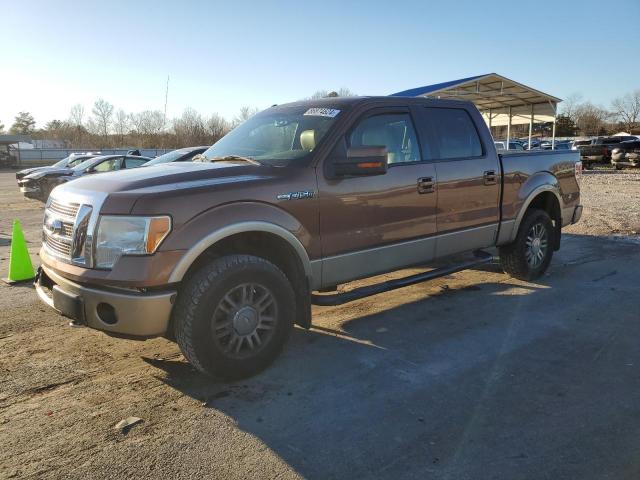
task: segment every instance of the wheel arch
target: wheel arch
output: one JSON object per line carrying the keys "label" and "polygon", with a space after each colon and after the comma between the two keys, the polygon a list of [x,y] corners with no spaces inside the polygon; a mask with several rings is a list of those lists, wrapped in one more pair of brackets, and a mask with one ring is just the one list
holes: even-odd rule
{"label": "wheel arch", "polygon": [[296,323],[305,328],[311,327],[311,307],[310,294],[313,276],[312,264],[303,245],[292,233],[282,227],[268,222],[258,221],[246,221],[224,227],[212,232],[200,240],[184,255],[171,274],[170,283],[178,283],[186,279],[202,265],[214,258],[229,254],[248,254],[258,256],[270,261],[280,268],[290,281],[296,297]]}
{"label": "wheel arch", "polygon": [[208,234],[189,249],[174,268],[169,279],[170,283],[180,283],[196,260],[204,253],[219,244],[226,239],[242,234],[267,234],[275,236],[285,242],[295,252],[305,274],[310,279],[313,277],[311,263],[309,257],[304,247],[298,239],[289,231],[273,223],[261,221],[245,221],[226,226],[216,230]]}
{"label": "wheel arch", "polygon": [[533,189],[526,198],[516,218],[510,241],[514,241],[516,237],[523,219],[528,211],[533,208],[540,209],[546,211],[554,222],[555,235],[554,250],[559,250],[562,224],[562,201],[558,186],[553,184],[540,185]]}

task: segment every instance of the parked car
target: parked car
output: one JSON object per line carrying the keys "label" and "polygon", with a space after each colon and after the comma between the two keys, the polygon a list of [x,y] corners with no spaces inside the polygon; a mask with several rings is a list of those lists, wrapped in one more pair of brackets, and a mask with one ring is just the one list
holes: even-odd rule
{"label": "parked car", "polygon": [[524,142],[523,147],[526,150],[530,150],[539,149],[541,144],[540,140],[534,138],[531,142],[531,144],[529,147],[529,142]]}
{"label": "parked car", "polygon": [[191,161],[196,155],[201,154],[210,147],[204,146],[200,146],[198,147],[191,147],[174,150],[157,157],[144,165],[146,167],[167,163],[174,162]]}
{"label": "parked car", "polygon": [[88,158],[72,168],[65,168],[49,169],[42,171],[37,171],[22,178],[18,182],[21,191],[26,197],[46,202],[53,188],[61,184],[78,178],[87,174],[92,174],[139,167],[151,160],[151,158],[137,155],[107,155]]}
{"label": "parked car", "polygon": [[71,168],[79,164],[85,160],[100,155],[99,151],[95,153],[89,152],[84,153],[73,153],[52,165],[35,167],[24,169],[16,172],[16,178],[18,181],[26,176],[36,172],[41,172],[51,170],[58,170],[64,168]]}
{"label": "parked car", "polygon": [[585,169],[589,168],[595,163],[605,163],[610,162],[612,150],[623,141],[631,140],[635,140],[635,137],[627,136],[614,136],[612,137],[598,137],[593,139],[586,145],[578,144],[577,148],[580,152],[582,162]]}
{"label": "parked car", "polygon": [[[522,144],[518,142],[513,141],[509,141],[509,150],[524,150],[524,148]],[[500,141],[494,141],[494,144],[497,150],[506,150],[506,141],[502,140],[498,140]]]}
{"label": "parked car", "polygon": [[[55,188],[45,210],[43,243],[36,286],[40,299],[79,325],[86,325],[118,336],[175,338],[187,360],[200,372],[234,379],[256,373],[278,357],[295,323],[307,328],[311,327],[311,305],[337,305],[490,262],[494,256],[482,249],[498,246],[502,268],[516,279],[531,280],[543,275],[560,244],[561,228],[580,220],[579,154],[571,151],[526,152],[516,151],[498,155],[489,129],[472,102],[410,97],[352,97],[302,101],[270,108],[250,118],[213,145],[195,162],[183,162],[78,179]],[[470,257],[427,272],[338,293],[337,285],[464,253]]]}
{"label": "parked car", "polygon": [[616,147],[612,151],[611,163],[618,171],[624,167],[640,167],[640,140],[630,140],[622,142]]}

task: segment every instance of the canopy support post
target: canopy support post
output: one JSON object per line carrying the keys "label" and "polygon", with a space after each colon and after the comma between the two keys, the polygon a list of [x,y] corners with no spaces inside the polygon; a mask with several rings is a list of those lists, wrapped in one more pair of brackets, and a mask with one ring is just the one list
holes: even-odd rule
{"label": "canopy support post", "polygon": [[554,114],[552,132],[552,150],[555,150],[555,146],[556,128],[556,118],[557,118],[556,114]]}
{"label": "canopy support post", "polygon": [[534,104],[531,104],[531,109],[529,127],[529,131],[527,149],[531,150],[532,135],[533,131],[534,115]]}
{"label": "canopy support post", "polygon": [[512,115],[512,108],[513,107],[509,106],[508,115],[507,136],[505,148],[507,150],[509,150],[509,146],[511,133]]}

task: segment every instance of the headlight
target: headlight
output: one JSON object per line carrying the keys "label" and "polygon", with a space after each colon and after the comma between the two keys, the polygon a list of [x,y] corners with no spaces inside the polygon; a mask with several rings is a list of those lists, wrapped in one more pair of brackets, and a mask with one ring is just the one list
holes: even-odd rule
{"label": "headlight", "polygon": [[106,216],[100,216],[96,238],[95,261],[96,268],[111,268],[121,255],[146,255],[154,253],[160,244],[171,230],[171,219],[167,216],[148,217],[132,216]]}

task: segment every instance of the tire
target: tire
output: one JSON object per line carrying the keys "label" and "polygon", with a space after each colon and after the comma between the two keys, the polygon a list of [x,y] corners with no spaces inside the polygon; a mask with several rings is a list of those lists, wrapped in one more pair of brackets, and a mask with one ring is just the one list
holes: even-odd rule
{"label": "tire", "polygon": [[616,164],[614,166],[615,170],[622,170],[623,168],[623,167]]}
{"label": "tire", "polygon": [[524,216],[514,242],[499,248],[500,261],[503,269],[506,273],[515,278],[528,281],[538,278],[547,270],[553,255],[553,246],[555,242],[555,229],[550,217],[544,210],[536,209],[531,209]]}
{"label": "tire", "polygon": [[173,314],[174,335],[185,358],[199,371],[210,376],[228,379],[238,379],[253,375],[270,365],[280,353],[292,330],[295,314],[295,300],[293,288],[284,273],[273,264],[262,258],[246,255],[229,255],[214,260],[204,266],[188,279],[179,292]]}

